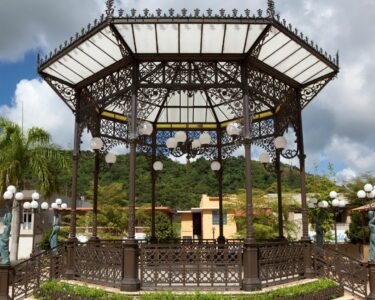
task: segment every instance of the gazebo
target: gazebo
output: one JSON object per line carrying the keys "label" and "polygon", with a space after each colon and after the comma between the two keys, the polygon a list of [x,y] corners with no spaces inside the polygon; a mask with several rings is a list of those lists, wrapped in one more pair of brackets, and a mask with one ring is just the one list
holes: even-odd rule
{"label": "gazebo", "polygon": [[[146,9],[140,14],[135,10],[114,12],[113,0],[107,0],[105,14],[43,58],[38,58],[38,72],[75,114],[72,184],[72,200],[70,238],[67,249],[67,263],[65,274],[68,278],[84,277],[103,282],[109,281],[127,291],[159,287],[162,282],[167,286],[199,287],[208,286],[240,287],[245,290],[257,290],[269,279],[272,267],[266,260],[277,253],[287,259],[277,266],[280,279],[311,276],[312,272],[308,230],[305,178],[305,157],[302,124],[302,111],[338,72],[339,55],[331,56],[301,32],[276,14],[273,1],[269,0],[267,11],[233,10],[229,13],[223,9],[216,13],[209,9],[205,13],[196,8],[192,13],[183,8],[180,13],[172,9],[165,12],[159,9],[154,13]],[[244,146],[245,160],[247,237],[243,243],[230,244],[222,234],[222,205],[220,205],[220,236],[217,243],[203,243],[162,245],[157,242],[139,245],[135,239],[135,216],[136,158],[137,152],[147,152],[151,159],[150,172],[156,172],[152,167],[160,155],[186,156],[190,158],[201,155],[216,162],[213,167],[217,172],[219,197],[222,204],[221,179],[224,159],[240,146]],[[121,144],[130,146],[128,240],[110,244],[98,241],[96,235],[97,195],[98,177],[101,154]],[[279,224],[280,243],[272,244],[265,253],[253,237],[253,225],[251,151],[252,145],[260,146],[268,153],[278,178]],[[76,240],[77,171],[79,166],[81,133],[86,128],[103,143],[96,152],[95,163],[93,225],[93,246],[81,246]],[[280,156],[288,158],[298,157],[300,170],[303,225],[303,241],[292,244],[283,241],[282,206],[280,171]],[[296,138],[296,147],[288,149],[275,145],[275,140],[289,130],[294,131]],[[153,195],[152,212],[154,229],[155,199]],[[154,196],[156,176],[152,176]],[[108,268],[113,271],[103,273],[101,269]],[[88,257],[94,257],[92,263],[87,263]]]}

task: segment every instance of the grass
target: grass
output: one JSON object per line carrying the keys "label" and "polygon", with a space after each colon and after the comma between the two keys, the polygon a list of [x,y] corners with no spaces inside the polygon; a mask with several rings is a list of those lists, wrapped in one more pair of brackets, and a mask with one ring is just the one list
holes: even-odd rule
{"label": "grass", "polygon": [[[144,300],[215,300],[233,300],[231,299],[242,300],[248,299],[255,300],[271,300],[281,298],[290,298],[297,297],[335,287],[338,285],[332,280],[322,278],[316,281],[283,288],[267,292],[233,296],[210,292],[206,293],[197,290],[194,294],[175,294],[171,291],[167,292],[161,292],[142,294],[135,299]],[[34,294],[34,298],[42,300],[48,300],[57,299],[78,299],[91,299],[114,300],[129,300],[133,299],[133,296],[108,292],[102,289],[90,288],[87,286],[76,285],[55,281],[50,281],[41,285],[41,286]]]}

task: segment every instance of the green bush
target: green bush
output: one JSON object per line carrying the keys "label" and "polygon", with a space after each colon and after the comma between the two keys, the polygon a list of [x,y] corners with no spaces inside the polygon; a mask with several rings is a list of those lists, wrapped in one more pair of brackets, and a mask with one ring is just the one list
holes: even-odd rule
{"label": "green bush", "polygon": [[[233,299],[244,300],[248,299],[257,300],[269,300],[281,298],[291,298],[313,293],[318,292],[325,289],[337,287],[337,284],[333,281],[326,279],[319,279],[319,280],[308,283],[278,289],[273,291],[248,295],[237,295],[239,296],[225,295],[211,292],[205,293],[197,291],[193,294],[180,294],[178,295],[171,292],[164,292],[144,294],[140,295],[137,299],[142,300],[173,300],[177,299],[182,300],[229,300]],[[85,286],[74,285],[62,282],[51,281],[43,284],[34,294],[35,298],[41,300],[64,299],[92,299],[115,300],[129,300],[134,298],[127,295],[111,293],[101,289],[90,288]]]}

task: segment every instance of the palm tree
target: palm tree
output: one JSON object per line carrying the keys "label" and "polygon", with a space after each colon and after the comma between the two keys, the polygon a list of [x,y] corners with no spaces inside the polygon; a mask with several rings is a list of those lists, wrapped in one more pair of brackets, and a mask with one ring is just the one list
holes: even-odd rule
{"label": "palm tree", "polygon": [[[4,192],[8,184],[13,184],[20,190],[24,189],[26,181],[32,183],[45,197],[49,197],[52,193],[58,191],[57,178],[58,171],[67,167],[67,159],[65,154],[58,146],[51,143],[51,138],[48,132],[40,128],[34,127],[30,129],[24,134],[22,128],[18,125],[4,118],[0,117],[0,191]],[[19,220],[18,205],[15,203],[13,211],[12,248],[17,250],[12,252],[13,259],[17,258],[19,227]]]}

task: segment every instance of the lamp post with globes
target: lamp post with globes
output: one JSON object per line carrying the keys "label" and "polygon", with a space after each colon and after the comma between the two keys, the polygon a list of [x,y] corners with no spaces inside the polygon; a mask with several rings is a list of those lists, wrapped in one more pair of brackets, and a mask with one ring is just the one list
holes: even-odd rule
{"label": "lamp post with globes", "polygon": [[163,169],[163,163],[160,161],[154,161],[152,165],[152,175],[151,173],[152,181],[152,197],[151,218],[151,233],[150,242],[153,243],[157,243],[158,240],[156,236],[155,212],[156,206],[156,182],[158,177],[160,173]]}
{"label": "lamp post with globes", "polygon": [[[375,198],[375,188],[372,184],[368,183],[366,185],[365,183],[363,190],[359,190],[357,193],[357,197],[361,200],[362,204],[364,205],[366,201],[366,198],[370,201],[368,209],[369,211],[373,211],[374,209],[373,205],[371,202],[371,200]],[[363,213],[362,215],[362,235],[363,245],[363,249],[364,251],[365,240],[364,219]],[[371,235],[369,241],[371,244]],[[370,229],[370,234],[371,232],[371,227]]]}
{"label": "lamp post with globes", "polygon": [[[97,232],[97,217],[98,211],[97,207],[98,197],[98,187],[99,181],[100,165],[102,160],[100,150],[103,148],[104,144],[100,137],[93,137],[90,142],[90,146],[94,153],[94,172],[93,195],[93,204],[92,227],[92,235],[89,241],[98,241]],[[111,153],[107,153],[105,156],[105,161],[110,167],[115,163],[117,158],[115,154]]]}
{"label": "lamp post with globes", "polygon": [[[56,199],[54,203],[51,204],[51,207],[54,211],[54,218],[53,229],[49,238],[50,246],[51,249],[55,249],[57,247],[58,243],[58,236],[60,229],[61,222],[62,210],[66,210],[67,208],[67,204],[62,202],[62,199],[58,198],[59,199]],[[56,250],[54,250],[55,252],[56,254]]]}
{"label": "lamp post with globes", "polygon": [[[258,259],[259,255],[254,235],[253,218],[252,182],[251,151],[251,146],[252,140],[251,135],[252,113],[250,105],[249,88],[245,83],[243,90],[244,95],[243,98],[243,127],[237,122],[232,122],[228,124],[226,128],[227,134],[234,138],[241,136],[244,147],[245,161],[245,184],[246,206],[246,238],[244,242],[244,252],[243,256],[244,264],[244,276],[242,286],[244,290],[253,290],[260,289],[261,283],[259,276],[258,263]],[[247,83],[247,75],[243,73],[243,81]]]}
{"label": "lamp post with globes", "polygon": [[[12,208],[12,200],[14,197],[15,201],[21,201],[24,197],[23,192],[16,192],[16,187],[12,185],[7,187],[7,191],[3,195],[3,199],[4,197],[6,207],[6,211],[3,218],[3,232],[0,236],[0,254],[2,258],[0,265],[10,265],[9,250],[9,242],[11,229],[12,215],[11,206]],[[18,247],[18,243],[14,243],[17,245]]]}
{"label": "lamp post with globes", "polygon": [[23,207],[24,211],[31,211],[32,213],[32,222],[33,226],[32,230],[33,234],[32,239],[32,250],[31,255],[32,257],[35,253],[35,240],[37,225],[36,227],[37,221],[37,213],[38,215],[41,211],[46,211],[48,208],[48,204],[47,202],[43,202],[40,207],[38,201],[40,197],[39,193],[35,192],[32,195],[32,201],[30,202],[24,202]]}
{"label": "lamp post with globes", "polygon": [[[337,231],[337,219],[336,221],[337,216],[343,212],[347,204],[346,200],[342,199],[337,199],[338,193],[332,190],[329,194],[331,201],[329,202],[325,200],[319,201],[316,199],[311,199],[308,204],[308,208],[313,209],[319,208],[319,210],[326,211],[331,211],[334,216],[334,225],[335,245],[335,249],[338,250]],[[314,217],[316,229],[317,244],[322,247],[324,239],[324,234],[321,229],[321,225],[318,214],[319,214],[319,211],[314,211]]]}
{"label": "lamp post with globes", "polygon": [[336,191],[331,191],[329,195],[332,200],[331,201],[331,208],[333,212],[334,216],[334,221],[335,241],[335,247],[336,251],[338,249],[337,232],[337,216],[341,214],[344,210],[347,204],[346,200],[342,199],[337,199],[338,194],[337,193]]}
{"label": "lamp post with globes", "polygon": [[224,244],[225,240],[223,228],[223,202],[222,181],[223,171],[222,166],[222,162],[218,161],[213,161],[211,164],[211,170],[214,172],[218,182],[218,186],[219,206],[219,235],[217,239],[218,243],[220,244]]}
{"label": "lamp post with globes", "polygon": [[[273,141],[275,148],[275,159],[274,170],[276,174],[277,182],[277,187],[278,209],[278,226],[279,224],[278,231],[279,231],[278,235],[280,240],[285,240],[283,229],[283,222],[282,199],[282,195],[281,172],[281,167],[280,158],[282,150],[287,147],[287,140],[282,136],[278,136]],[[267,170],[270,162],[270,157],[268,153],[262,153],[259,158],[260,161],[264,166]]]}

